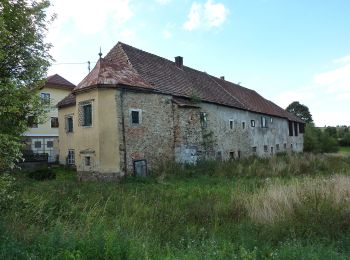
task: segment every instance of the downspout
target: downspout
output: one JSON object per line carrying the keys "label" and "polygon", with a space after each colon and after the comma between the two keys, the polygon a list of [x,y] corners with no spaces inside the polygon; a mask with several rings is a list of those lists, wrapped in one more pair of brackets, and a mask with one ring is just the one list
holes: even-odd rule
{"label": "downspout", "polygon": [[121,115],[122,131],[122,135],[124,150],[124,162],[125,176],[127,173],[127,152],[125,130],[125,125],[124,108],[124,95],[125,89],[122,88],[120,92],[120,103]]}

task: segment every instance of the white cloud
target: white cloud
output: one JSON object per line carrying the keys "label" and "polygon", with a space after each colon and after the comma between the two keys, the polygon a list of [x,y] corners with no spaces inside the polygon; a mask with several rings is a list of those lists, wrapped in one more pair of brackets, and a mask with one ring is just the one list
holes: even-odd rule
{"label": "white cloud", "polygon": [[194,2],[191,7],[190,11],[188,15],[188,20],[185,22],[184,27],[186,30],[191,31],[199,27],[201,22],[201,12],[202,6],[199,4],[195,2]]}
{"label": "white cloud", "polygon": [[204,7],[205,19],[206,19],[209,26],[212,27],[217,27],[221,25],[225,20],[228,13],[228,11],[225,7],[224,4],[220,3],[215,4],[210,0],[209,0],[205,3]]}
{"label": "white cloud", "polygon": [[350,55],[346,56],[344,56],[333,60],[333,63],[337,64],[340,63],[345,63],[350,62]]}
{"label": "white cloud", "polygon": [[322,73],[315,75],[314,80],[315,83],[321,85],[325,85],[332,84],[345,80],[349,80],[350,82],[350,64],[346,64],[341,67],[337,68],[337,69]]}
{"label": "white cloud", "polygon": [[225,5],[221,3],[215,3],[211,0],[208,0],[205,4],[201,4],[196,2],[193,2],[190,10],[188,16],[188,20],[184,23],[183,28],[189,31],[200,28],[202,26],[207,28],[218,27],[222,25],[225,21],[229,12]]}

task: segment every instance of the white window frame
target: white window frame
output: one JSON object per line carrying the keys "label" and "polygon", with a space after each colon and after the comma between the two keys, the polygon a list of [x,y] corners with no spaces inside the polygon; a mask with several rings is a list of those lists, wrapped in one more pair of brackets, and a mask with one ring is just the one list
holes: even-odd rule
{"label": "white window frame", "polygon": [[[129,108],[129,112],[130,124],[135,126],[143,124],[142,123],[142,109],[131,108],[130,110]],[[133,123],[132,120],[132,112],[138,112],[139,122],[137,123]]]}
{"label": "white window frame", "polygon": [[[75,165],[75,151],[74,149],[70,149],[68,150],[67,163],[69,165]],[[70,155],[74,154],[73,155],[73,156]]]}
{"label": "white window frame", "polygon": [[256,125],[255,120],[251,120],[251,127],[255,127]]}
{"label": "white window frame", "polygon": [[230,130],[233,130],[234,128],[234,121],[235,120],[231,119],[229,121],[229,126]]}

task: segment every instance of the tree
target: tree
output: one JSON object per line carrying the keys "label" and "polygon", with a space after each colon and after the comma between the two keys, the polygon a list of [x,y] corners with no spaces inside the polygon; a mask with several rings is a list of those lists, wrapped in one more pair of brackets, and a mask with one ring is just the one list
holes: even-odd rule
{"label": "tree", "polygon": [[298,101],[295,101],[291,103],[286,109],[288,112],[292,113],[307,123],[312,123],[313,121],[312,116],[310,112],[308,107],[304,105],[299,103]]}
{"label": "tree", "polygon": [[42,118],[45,108],[38,97],[37,92],[42,85],[52,58],[49,54],[50,44],[44,42],[47,31],[47,25],[52,19],[48,20],[45,10],[50,6],[49,1],[21,0],[0,0],[0,123],[0,172],[7,169],[12,168],[21,156],[21,137],[28,127],[28,118],[33,118],[38,121]]}

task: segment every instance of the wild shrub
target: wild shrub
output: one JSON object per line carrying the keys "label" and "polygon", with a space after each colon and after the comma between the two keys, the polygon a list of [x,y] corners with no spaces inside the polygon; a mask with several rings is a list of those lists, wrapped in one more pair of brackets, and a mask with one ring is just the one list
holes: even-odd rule
{"label": "wild shrub", "polygon": [[15,186],[15,178],[12,176],[8,174],[0,174],[0,210],[2,210],[8,208],[15,199],[16,195]]}
{"label": "wild shrub", "polygon": [[41,169],[36,171],[30,172],[27,173],[27,177],[33,179],[40,181],[54,179],[56,178],[56,174],[55,173],[52,169],[48,168],[46,169]]}

